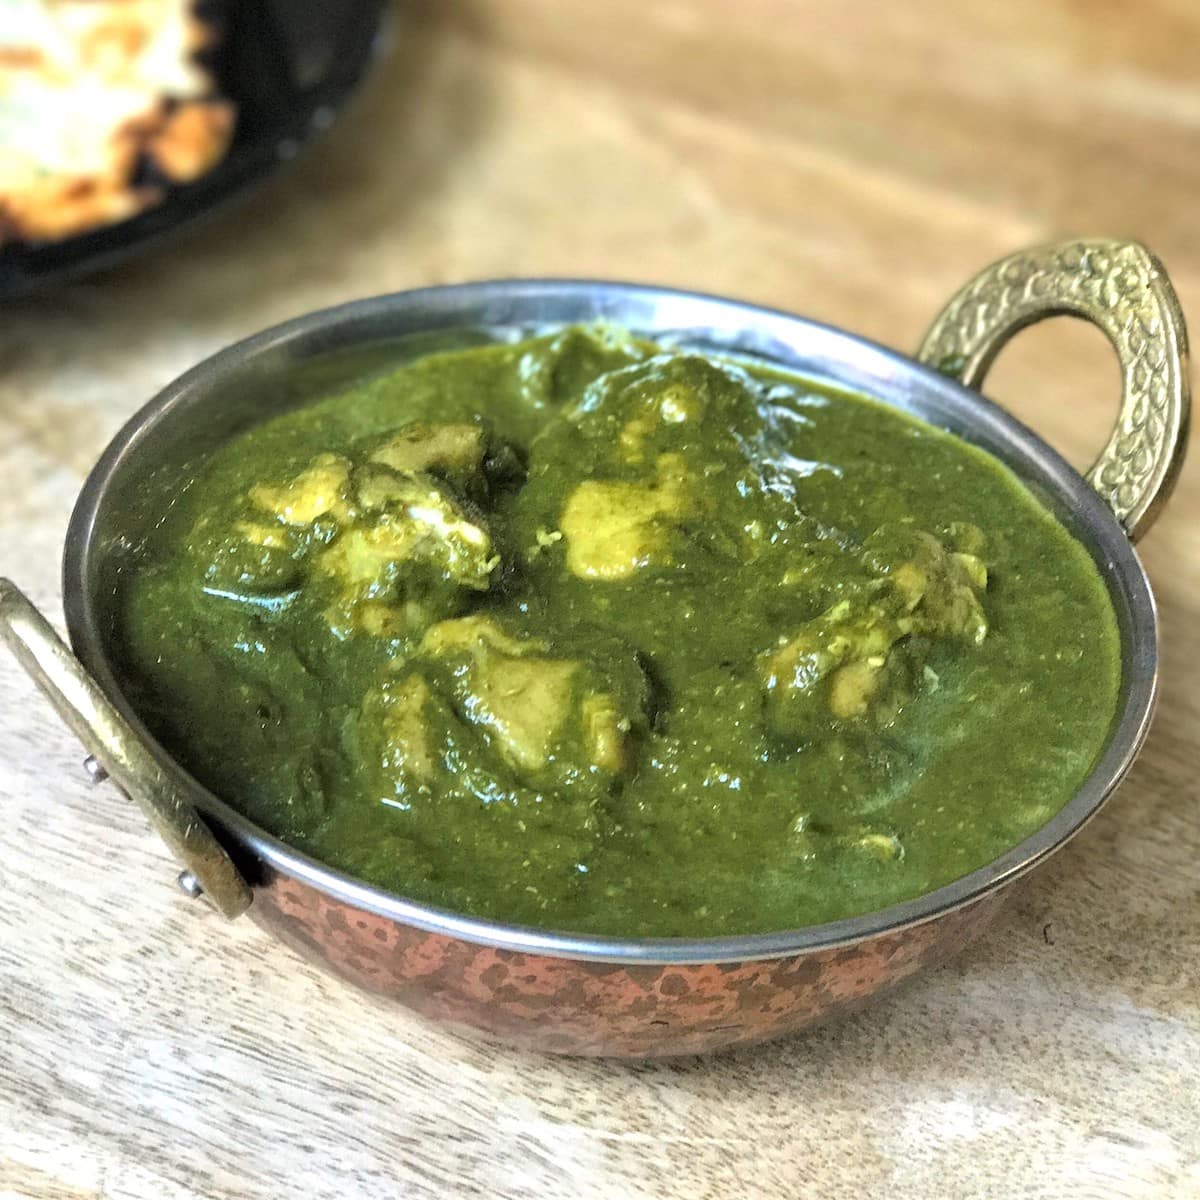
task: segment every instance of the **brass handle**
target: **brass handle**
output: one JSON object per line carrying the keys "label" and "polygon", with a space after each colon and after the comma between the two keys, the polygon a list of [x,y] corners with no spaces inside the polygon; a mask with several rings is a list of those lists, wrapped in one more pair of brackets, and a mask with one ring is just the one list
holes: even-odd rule
{"label": "brass handle", "polygon": [[1087,477],[1135,542],[1150,527],[1173,488],[1186,451],[1190,408],[1190,389],[1186,327],[1179,302],[1160,262],[1141,243],[1113,240],[1078,240],[1017,253],[986,268],[952,298],[932,325],[917,355],[921,361],[977,389],[1000,350],[1019,330],[1053,315],[1074,315],[1091,321],[1108,336],[1119,358],[1123,382],[1122,403],[1116,427]]}
{"label": "brass handle", "polygon": [[9,645],[15,656],[115,784],[139,805],[158,833],[190,872],[201,889],[224,915],[231,918],[243,913],[251,904],[252,891],[210,829],[163,771],[140,738],[106,698],[92,678],[38,610],[10,581],[0,578],[0,639]]}

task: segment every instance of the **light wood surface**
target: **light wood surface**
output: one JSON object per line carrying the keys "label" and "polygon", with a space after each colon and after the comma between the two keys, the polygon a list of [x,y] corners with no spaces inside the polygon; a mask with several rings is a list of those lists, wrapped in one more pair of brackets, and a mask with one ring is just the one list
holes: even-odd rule
{"label": "light wood surface", "polygon": [[[0,1198],[513,1197],[1200,1197],[1200,825],[1197,736],[1200,713],[1200,463],[1193,463],[1143,550],[1162,608],[1164,684],[1160,713],[1143,758],[1106,812],[1026,887],[984,943],[860,1015],[802,1038],[711,1059],[635,1066],[538,1058],[462,1041],[329,981],[244,921],[230,925],[172,888],[173,867],[133,809],[110,790],[86,787],[78,748],[6,657],[0,669]],[[1139,236],[1163,257],[1193,320],[1200,326],[1200,85],[1195,68],[1200,11],[1190,0],[961,0],[908,4],[814,0],[426,1],[401,13],[397,52],[331,138],[237,212],[121,271],[0,312],[0,566],[58,618],[58,553],[80,480],[117,427],[164,382],[229,341],[298,312],[366,294],[433,282],[519,273],[631,277],[738,295],[800,311],[910,349],[944,298],[978,267],[1023,244],[1069,233]],[[1116,370],[1098,334],[1057,321],[1025,335],[1001,358],[990,389],[1082,466],[1103,442],[1115,405]]]}

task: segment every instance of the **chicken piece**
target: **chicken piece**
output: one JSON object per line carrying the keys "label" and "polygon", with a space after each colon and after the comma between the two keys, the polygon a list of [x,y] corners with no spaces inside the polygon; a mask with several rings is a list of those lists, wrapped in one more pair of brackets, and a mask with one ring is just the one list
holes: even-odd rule
{"label": "chicken piece", "polygon": [[248,497],[252,504],[273,515],[284,524],[295,527],[310,525],[320,517],[328,515],[340,520],[349,516],[351,511],[350,490],[351,463],[343,457],[333,454],[321,454],[316,457],[308,467],[293,478],[279,485],[257,484],[249,490]]}
{"label": "chicken piece", "polygon": [[494,437],[484,425],[466,421],[441,423],[414,421],[391,433],[382,443],[374,442],[367,455],[366,463],[384,466],[399,472],[428,473],[446,480],[462,493],[476,502],[486,502],[494,492],[521,486],[527,476],[526,463],[520,450],[510,442]]}
{"label": "chicken piece", "polygon": [[782,641],[778,648],[759,657],[759,668],[767,689],[775,724],[782,729],[804,727],[823,714],[842,721],[864,716],[888,679],[888,660],[894,646],[911,632],[911,623],[888,612],[887,607],[844,600]]}
{"label": "chicken piece", "polygon": [[355,592],[374,597],[390,589],[404,569],[416,564],[430,569],[450,583],[475,590],[486,590],[497,561],[488,529],[448,489],[430,477],[378,468],[356,475],[356,518],[315,561],[317,571],[335,576]]}
{"label": "chicken piece", "polygon": [[[884,527],[871,536],[865,545],[861,561],[877,576],[886,604],[889,594],[901,603],[912,634],[978,645],[986,638],[989,624],[981,601],[989,580],[986,566],[980,555],[955,551],[930,533],[904,527]],[[977,546],[982,554],[982,541]]]}
{"label": "chicken piece", "polygon": [[380,689],[368,695],[367,705],[378,722],[386,745],[385,759],[387,768],[419,784],[428,784],[434,777],[438,763],[429,710],[434,703],[434,697],[425,679],[417,673],[398,680],[385,682]]}
{"label": "chicken piece", "polygon": [[[332,629],[342,637],[356,632],[388,639],[400,638],[461,609],[463,592],[487,591],[499,562],[488,528],[478,510],[449,483],[418,471],[394,469],[375,461],[360,465],[341,455],[321,454],[289,479],[258,483],[236,502],[230,515],[208,514],[198,522],[191,541],[209,592],[257,602],[286,593],[314,593]],[[440,439],[436,456],[444,462],[452,439]],[[476,464],[483,442],[477,439],[469,455]]]}
{"label": "chicken piece", "polygon": [[353,478],[355,505],[352,519],[313,560],[313,575],[335,583],[338,597],[326,616],[335,630],[364,632],[372,636],[401,637],[455,609],[462,591],[486,591],[499,561],[486,525],[445,485],[428,476],[374,466],[356,471]]}
{"label": "chicken piece", "polygon": [[306,540],[297,530],[277,524],[273,525],[255,521],[238,521],[227,535],[214,534],[206,520],[196,530],[191,551],[201,557],[204,587],[210,593],[248,601],[274,599],[295,591],[303,583]]}
{"label": "chicken piece", "polygon": [[987,635],[987,621],[980,597],[987,584],[986,566],[976,555],[948,551],[936,537],[919,531],[883,529],[867,541],[862,560],[877,578],[856,596],[838,602],[759,658],[759,669],[768,693],[768,711],[778,731],[803,737],[831,719],[841,722],[869,719],[882,724],[891,719],[917,688],[921,654],[910,641],[915,635],[928,642],[948,641],[977,646]]}
{"label": "chicken piece", "polygon": [[487,617],[474,616],[439,623],[428,630],[421,645],[423,653],[450,663],[463,685],[459,696],[468,718],[488,729],[505,759],[516,769],[533,770],[546,766],[559,740],[571,710],[578,663],[549,657],[544,641],[512,639]]}
{"label": "chicken piece", "polygon": [[623,715],[616,697],[610,693],[592,693],[583,698],[580,711],[584,744],[588,760],[602,770],[617,776],[628,772],[632,765],[630,732],[632,727],[631,721]]}
{"label": "chicken piece", "polygon": [[485,453],[485,435],[482,426],[468,422],[450,423],[435,423],[415,421],[400,428],[370,454],[369,461],[402,472],[438,472],[458,482],[480,474]]}
{"label": "chicken piece", "polygon": [[189,549],[202,563],[204,586],[209,592],[235,599],[256,602],[299,590],[307,577],[306,560],[313,541],[313,524],[329,518],[330,528],[348,517],[353,509],[350,493],[350,463],[339,455],[321,454],[304,470],[280,484],[259,483],[236,501],[232,516],[207,513],[195,525]]}
{"label": "chicken piece", "polygon": [[[912,632],[938,638],[964,640],[972,644],[980,644],[987,635],[987,619],[980,600],[988,582],[987,569],[979,554],[951,550],[932,534],[907,528],[885,527],[873,534],[864,547],[863,561],[872,571],[886,579],[912,618]],[[970,529],[982,539],[982,533],[973,527],[957,526],[959,530]],[[982,553],[983,546],[972,537],[971,542]]]}
{"label": "chicken piece", "polygon": [[657,458],[655,480],[647,484],[588,480],[578,485],[566,501],[559,524],[567,543],[566,560],[568,569],[579,578],[609,582],[627,579],[646,566],[669,566],[674,560],[680,525],[699,509],[682,454],[664,453]]}
{"label": "chicken piece", "polygon": [[476,616],[442,622],[429,628],[423,648],[370,691],[347,730],[366,793],[402,810],[432,798],[436,803],[461,802],[467,797],[535,803],[539,791],[557,790],[564,813],[580,806],[579,818],[590,825],[592,805],[633,769],[632,741],[642,726],[640,680],[634,680],[632,700],[619,691],[629,680],[611,679],[582,661],[552,656],[543,641],[511,637],[490,619]]}
{"label": "chicken piece", "polygon": [[544,640],[510,636],[490,617],[477,615],[438,623],[425,632],[420,655],[447,667],[457,707],[467,720],[485,729],[501,757],[517,774],[536,786],[552,786],[587,775],[609,780],[629,774],[634,764],[633,741],[645,724],[645,681],[635,664],[621,670],[601,669],[581,659],[555,655]]}
{"label": "chicken piece", "polygon": [[[488,771],[486,747],[466,744],[478,741],[425,673],[399,664],[399,670],[367,691],[359,710],[346,727],[353,761],[361,773],[361,787],[365,795],[402,812],[424,802],[444,803],[457,786],[472,784],[471,775]],[[492,779],[492,786],[501,792],[509,785],[502,775]]]}
{"label": "chicken piece", "polygon": [[[595,377],[557,421],[548,422],[531,442],[529,478],[515,510],[524,530],[551,529],[564,535],[562,560],[569,574],[594,582],[630,582],[646,571],[688,570],[710,557],[739,558],[754,537],[745,530],[750,519],[737,501],[758,486],[765,422],[758,405],[765,390],[734,364],[714,364],[698,356],[658,354]],[[562,462],[575,463],[578,483],[564,497],[558,493]]]}
{"label": "chicken piece", "polygon": [[302,586],[307,575],[306,560],[314,540],[313,525],[328,519],[330,530],[353,513],[350,462],[338,455],[318,455],[304,470],[280,484],[256,484],[237,504],[232,522],[207,513],[193,530],[193,551],[203,557],[205,585],[210,591],[248,600],[293,592]]}
{"label": "chicken piece", "polygon": [[646,399],[644,408],[625,423],[618,438],[618,444],[623,458],[630,463],[639,463],[645,458],[645,442],[664,426],[673,426],[702,419],[706,409],[705,399],[696,389],[681,382],[669,384],[660,391],[651,393]]}

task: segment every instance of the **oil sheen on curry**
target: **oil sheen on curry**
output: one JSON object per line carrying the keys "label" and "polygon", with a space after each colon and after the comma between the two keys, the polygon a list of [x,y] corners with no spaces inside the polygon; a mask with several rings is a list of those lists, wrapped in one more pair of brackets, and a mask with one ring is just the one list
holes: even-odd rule
{"label": "oil sheen on curry", "polygon": [[157,735],[198,778],[261,826],[329,865],[419,901],[508,922],[621,936],[704,936],[791,928],[871,911],[930,890],[990,861],[1044,824],[1075,792],[1103,746],[1116,711],[1119,642],[1106,590],[1086,553],[1000,464],[956,438],[861,397],[829,393],[800,378],[650,344],[613,329],[575,328],[531,340],[438,353],[256,427],[205,459],[123,577],[121,644],[138,703]]}

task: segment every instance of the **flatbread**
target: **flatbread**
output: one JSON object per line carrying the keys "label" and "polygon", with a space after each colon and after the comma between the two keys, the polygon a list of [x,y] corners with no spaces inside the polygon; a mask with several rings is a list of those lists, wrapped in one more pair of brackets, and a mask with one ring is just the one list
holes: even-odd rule
{"label": "flatbread", "polygon": [[216,95],[213,80],[195,56],[213,40],[214,30],[196,15],[195,0],[0,0],[0,245],[7,240],[57,240],[132,216],[163,198],[166,185],[192,183],[219,162],[228,149],[235,122],[235,106]]}

